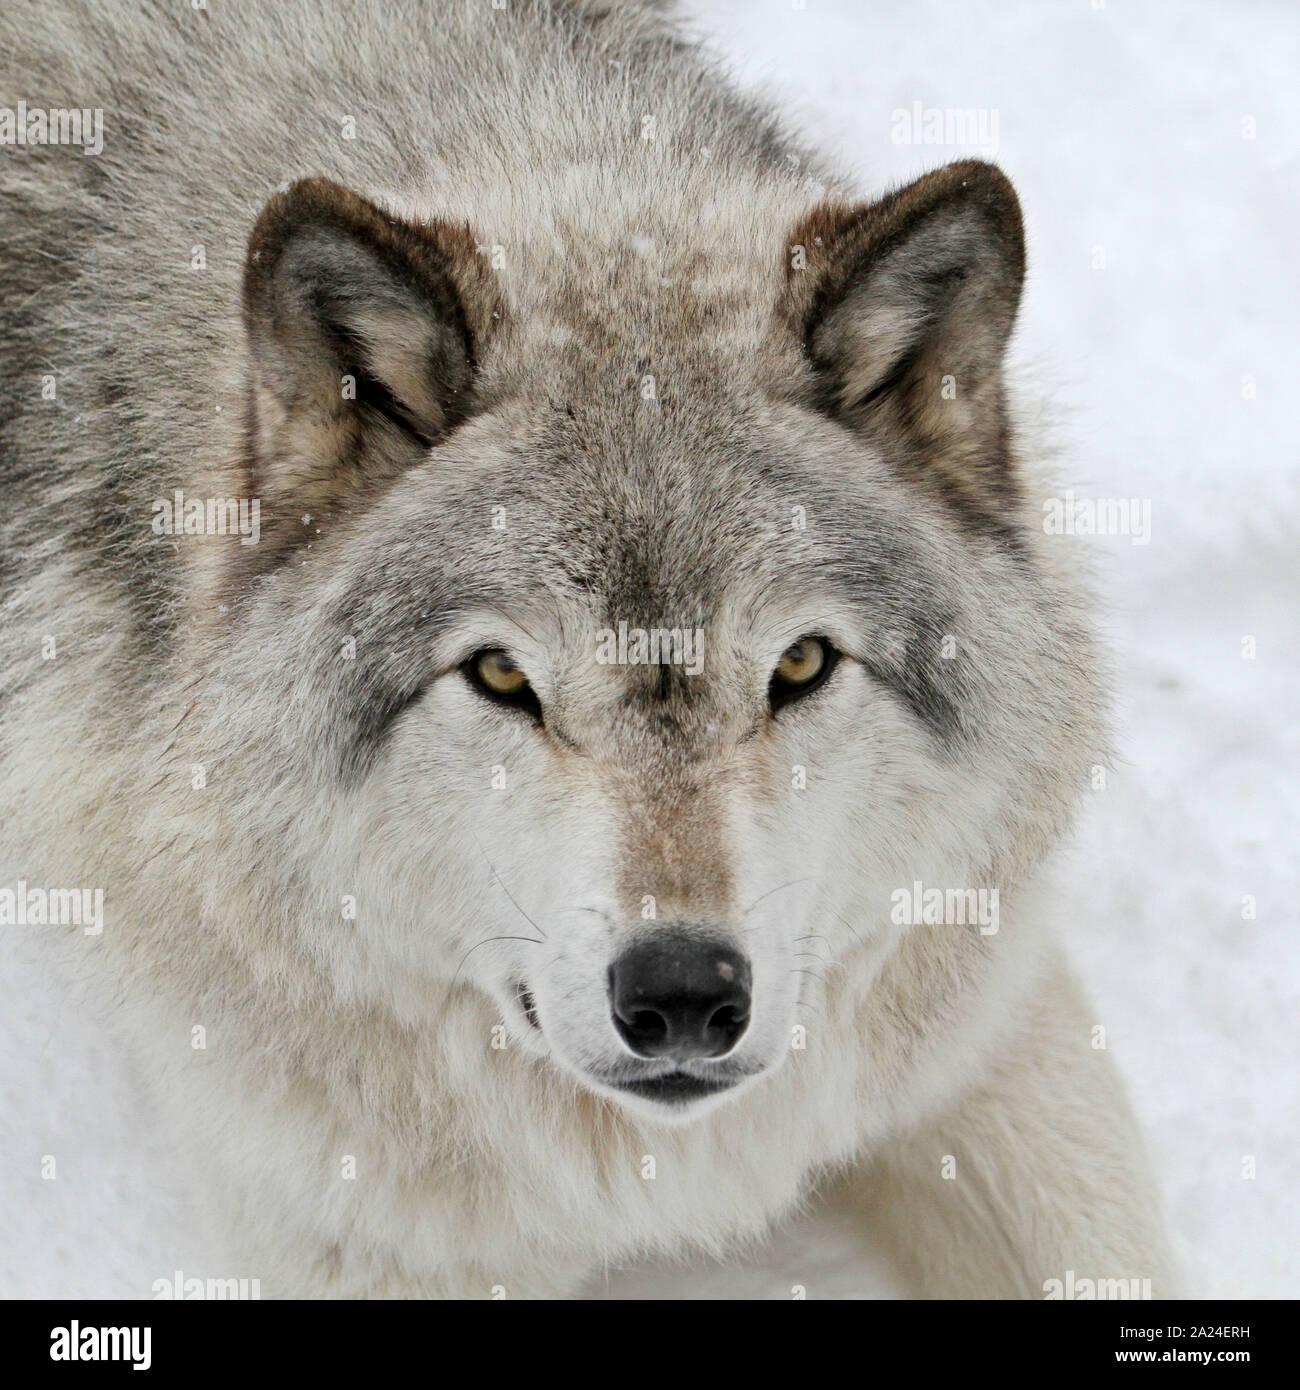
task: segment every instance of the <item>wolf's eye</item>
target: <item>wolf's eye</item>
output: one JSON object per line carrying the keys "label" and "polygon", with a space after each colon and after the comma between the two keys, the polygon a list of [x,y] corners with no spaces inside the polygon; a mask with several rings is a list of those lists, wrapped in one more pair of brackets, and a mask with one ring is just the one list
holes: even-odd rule
{"label": "wolf's eye", "polygon": [[508,653],[501,649],[487,649],[474,654],[462,668],[471,685],[481,694],[499,703],[507,704],[524,710],[537,719],[541,720],[541,707],[536,695],[524,674]]}
{"label": "wolf's eye", "polygon": [[504,696],[514,696],[527,686],[527,681],[520,669],[506,653],[500,650],[489,650],[478,654],[474,659],[476,673],[480,681],[494,694]]}
{"label": "wolf's eye", "polygon": [[769,701],[773,710],[820,687],[828,677],[838,658],[838,654],[824,638],[807,635],[791,645],[782,655],[772,676],[769,688]]}

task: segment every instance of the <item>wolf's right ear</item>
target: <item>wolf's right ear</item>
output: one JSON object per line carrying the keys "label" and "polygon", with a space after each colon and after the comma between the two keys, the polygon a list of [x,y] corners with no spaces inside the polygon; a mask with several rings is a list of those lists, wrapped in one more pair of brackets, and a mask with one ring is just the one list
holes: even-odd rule
{"label": "wolf's right ear", "polygon": [[273,549],[301,531],[288,522],[305,512],[323,519],[417,457],[471,412],[476,357],[501,314],[493,278],[467,225],[402,221],[348,190],[324,179],[307,179],[274,196],[264,209],[250,238],[244,278],[244,312],[252,370],[248,460],[250,492],[261,499],[264,534]]}
{"label": "wolf's right ear", "polygon": [[1018,306],[1026,261],[1019,203],[1010,182],[993,164],[966,160],[941,168],[873,204],[826,203],[813,209],[792,232],[782,317],[800,340],[813,371],[818,404],[830,415],[870,434],[899,462],[911,462],[970,516],[996,517],[1014,494],[1003,405],[1002,365]]}

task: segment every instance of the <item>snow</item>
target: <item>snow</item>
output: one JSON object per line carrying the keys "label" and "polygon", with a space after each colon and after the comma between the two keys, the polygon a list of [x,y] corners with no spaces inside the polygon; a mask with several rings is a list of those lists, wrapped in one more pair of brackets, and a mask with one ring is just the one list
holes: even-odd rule
{"label": "snow", "polygon": [[[894,143],[895,111],[978,111],[1026,206],[1031,268],[1018,352],[1047,392],[1067,450],[1061,477],[1078,495],[1150,502],[1151,539],[1072,537],[1097,558],[1119,678],[1120,766],[1094,801],[1068,857],[1060,898],[1064,928],[1144,1124],[1192,1292],[1218,1297],[1300,1296],[1297,1135],[1300,1130],[1300,942],[1295,931],[1300,813],[1296,724],[1300,599],[1296,428],[1290,414],[1298,284],[1294,263],[1300,212],[1300,15],[1290,3],[951,0],[867,6],[856,0],[696,0],[685,7],[749,83],[766,83],[818,144],[874,191],[980,147]],[[0,1295],[147,1296],[154,1278],[204,1271],[204,1242],[138,1077],[89,1007],[72,1002],[25,950],[3,950],[0,968]],[[889,1295],[893,1276],[832,1214],[795,1222],[767,1248],[733,1265],[627,1271],[599,1287],[611,1297],[760,1297]],[[44,1154],[58,1156],[58,1182],[39,1177]]]}

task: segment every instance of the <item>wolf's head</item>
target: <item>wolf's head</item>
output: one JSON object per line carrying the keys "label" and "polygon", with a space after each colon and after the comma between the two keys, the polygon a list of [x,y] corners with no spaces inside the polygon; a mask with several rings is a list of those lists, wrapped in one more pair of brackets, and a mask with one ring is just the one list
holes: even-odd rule
{"label": "wolf's head", "polygon": [[890,905],[901,888],[988,889],[1023,871],[1060,829],[1093,751],[1086,633],[1024,513],[1001,378],[1023,277],[1022,225],[1013,189],[993,166],[963,162],[867,206],[825,203],[731,246],[642,236],[599,249],[565,241],[507,268],[462,225],[401,219],[330,183],[309,180],[272,199],[252,238],[245,287],[252,385],[244,488],[262,501],[262,544],[239,552],[221,582],[244,639],[226,669],[224,717],[247,738],[249,832],[287,856],[315,949],[346,988],[433,1022],[448,983],[492,996],[513,1039],[644,1116],[687,1118],[781,1064],[848,950],[882,960],[907,924]]}

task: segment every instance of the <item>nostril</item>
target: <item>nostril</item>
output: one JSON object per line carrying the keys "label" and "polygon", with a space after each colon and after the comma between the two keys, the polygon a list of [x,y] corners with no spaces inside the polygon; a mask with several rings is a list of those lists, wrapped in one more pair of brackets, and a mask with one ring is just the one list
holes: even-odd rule
{"label": "nostril", "polygon": [[616,1013],[616,1022],[622,1024],[625,1036],[629,1041],[634,1040],[643,1045],[654,1045],[668,1037],[669,1025],[664,1016],[655,1010],[641,1009],[635,1011],[630,1019],[624,1020]]}
{"label": "nostril", "polygon": [[608,973],[612,1021],[621,1038],[634,1053],[645,1058],[719,1058],[733,1049],[750,1023],[749,965],[742,955],[714,939],[681,931],[668,931],[645,938],[616,960]]}
{"label": "nostril", "polygon": [[729,1004],[717,1009],[708,1020],[706,1033],[732,1042],[737,1039],[748,1023],[748,1009]]}

